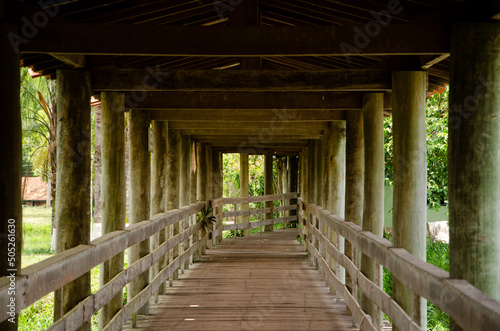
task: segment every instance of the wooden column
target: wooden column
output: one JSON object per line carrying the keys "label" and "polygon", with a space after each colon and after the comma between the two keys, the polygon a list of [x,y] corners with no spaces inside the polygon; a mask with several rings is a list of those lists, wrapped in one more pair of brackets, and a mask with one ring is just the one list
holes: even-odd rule
{"label": "wooden column", "polygon": [[212,160],[212,149],[210,145],[205,145],[206,151],[206,163],[205,161],[206,167],[206,196],[207,202],[213,199],[213,181]]}
{"label": "wooden column", "polygon": [[[249,174],[248,153],[240,153],[240,197],[249,197]],[[249,216],[244,216],[240,218],[240,223],[245,223],[249,222]],[[246,237],[250,235],[250,230],[245,228],[242,232],[243,237]],[[249,204],[241,204],[241,210],[249,210]]]}
{"label": "wooden column", "polygon": [[[90,228],[91,164],[90,87],[90,73],[80,70],[58,70],[57,99],[57,166],[57,180],[55,217],[57,230],[56,247],[56,254],[82,244],[88,244],[90,240]],[[80,277],[56,291],[54,303],[54,319],[57,320],[69,311],[90,294],[90,272]],[[79,330],[90,330],[90,319],[82,326]]]}
{"label": "wooden column", "polygon": [[[365,93],[363,96],[363,118],[365,150],[365,168],[363,222],[362,226],[363,230],[370,231],[374,234],[381,237],[383,236],[384,222],[384,188],[385,168],[384,137],[383,124],[384,120],[383,109],[383,93]],[[373,261],[363,254],[361,264],[361,269],[364,274],[378,286],[382,286],[382,269],[380,265],[376,265]],[[382,321],[382,315],[380,310],[364,296],[362,298],[362,308],[371,315],[373,324],[377,327],[381,325]]]}
{"label": "wooden column", "polygon": [[[427,166],[426,139],[426,72],[418,71],[402,71],[393,73],[393,94],[392,92],[394,155],[393,163],[394,175],[393,222],[393,243],[395,247],[402,247],[412,254],[425,261],[426,257],[426,222],[427,200],[427,180],[426,176]],[[393,297],[418,324],[426,328],[426,302],[418,297],[414,298],[413,294],[394,278],[393,285]]]}
{"label": "wooden column", "polygon": [[325,206],[323,199],[323,174],[325,166],[323,142],[322,140],[316,140],[315,143],[314,157],[315,161],[315,168],[314,173],[316,186],[315,184],[315,190],[314,203],[321,206]]}
{"label": "wooden column", "polygon": [[[191,163],[190,186],[190,204],[197,203],[197,193],[198,195],[197,186],[198,162],[198,150],[197,148],[198,144],[195,140],[191,140],[190,148],[191,158]],[[198,250],[192,254],[190,258],[190,263],[193,264],[199,255],[199,251]],[[193,244],[198,241],[198,234],[191,235],[191,243]],[[196,224],[196,215],[192,215],[190,225]]]}
{"label": "wooden column", "polygon": [[[212,189],[213,191],[213,199],[217,199],[222,197],[222,183],[223,181],[221,153],[217,151],[212,151],[212,167],[213,177],[212,175],[213,185]],[[222,225],[222,221],[219,218],[217,221],[217,227],[220,227]],[[217,209],[220,207],[214,207],[213,210],[213,215],[217,215]],[[219,238],[215,238],[215,242],[219,242]]]}
{"label": "wooden column", "polygon": [[[449,175],[450,277],[464,279],[497,301],[500,300],[500,214],[499,210],[500,194],[500,130],[498,114],[500,103],[499,85],[500,41],[498,37],[500,30],[499,23],[462,23],[454,26],[452,34],[450,77],[449,148]],[[451,329],[458,329],[455,325]]]}
{"label": "wooden column", "polygon": [[[289,186],[288,192],[298,192],[298,160],[297,156],[289,156],[288,160],[289,164],[288,163],[289,174],[289,178],[288,182]],[[297,204],[297,199],[291,199],[290,202],[292,205]],[[297,211],[295,210],[291,210],[290,213],[291,216],[297,215]]]}
{"label": "wooden column", "polygon": [[[328,189],[327,191],[325,208],[337,215],[344,218],[345,202],[345,170],[346,164],[345,160],[346,156],[346,125],[345,121],[332,121],[331,127],[326,146],[326,162],[325,169]],[[338,249],[344,253],[344,238],[331,231],[330,236],[331,242],[336,244]],[[338,277],[343,283],[345,280],[345,270],[336,264]]]}
{"label": "wooden column", "polygon": [[[167,188],[166,211],[174,210],[179,208],[180,190],[180,165],[181,145],[180,130],[168,129],[167,150]],[[177,222],[176,224],[169,226],[167,230],[167,238],[170,238],[179,233],[179,225]],[[178,256],[178,245],[169,251],[169,262],[172,262],[173,259]],[[178,279],[178,270],[175,270],[170,280],[170,286],[172,286],[174,279]]]}
{"label": "wooden column", "polygon": [[[165,212],[166,188],[166,180],[167,170],[166,166],[167,150],[168,122],[164,121],[152,121],[153,137],[153,148],[151,174],[152,181],[151,182],[152,187],[151,206],[151,215],[154,215]],[[165,242],[166,234],[165,229],[161,229],[155,237],[154,248],[155,249]],[[166,267],[166,263],[165,257],[161,257],[158,263],[155,267],[151,278],[154,278],[162,268]],[[165,294],[165,284],[161,284],[156,295],[156,300],[158,294]]]}
{"label": "wooden column", "polygon": [[[150,123],[149,116],[149,112],[140,110],[130,110],[129,119],[129,139],[130,147],[129,154],[130,170],[130,179],[129,208],[130,212],[129,219],[129,224],[134,224],[150,219],[150,189],[151,175],[149,145],[149,129]],[[130,265],[149,254],[150,248],[149,238],[131,247],[129,253],[129,265]],[[149,271],[146,271],[129,284],[128,293],[128,302],[149,284]],[[146,304],[136,312],[140,315],[149,315],[149,304]]]}
{"label": "wooden column", "polygon": [[[346,111],[346,177],[345,200],[345,220],[356,224],[362,227],[363,221],[364,184],[365,159],[363,123],[363,111]],[[352,247],[350,242],[346,241],[345,246],[346,255],[360,268],[360,254]],[[355,296],[361,303],[360,297],[355,294],[361,294],[354,288],[349,275],[346,273],[346,284],[349,289]]]}
{"label": "wooden column", "polygon": [[[273,154],[266,154],[264,157],[264,195],[269,195],[274,194],[273,185]],[[265,225],[264,230],[266,232],[273,232],[273,225],[272,224],[268,225]],[[269,208],[273,207],[273,201],[266,201],[265,204],[265,208]],[[265,219],[273,219],[273,213],[265,213]]]}
{"label": "wooden column", "polygon": [[205,145],[201,143],[197,143],[198,158],[197,161],[197,199],[200,201],[206,201],[206,150]]}
{"label": "wooden column", "polygon": [[[179,207],[181,208],[190,205],[190,193],[191,159],[190,140],[189,136],[185,135],[181,135],[181,146],[180,169],[180,188]],[[183,232],[188,226],[188,217],[180,222],[179,232]],[[180,246],[179,254],[183,253],[187,248],[188,243],[189,243],[187,238]],[[189,260],[187,260],[181,268],[182,272],[189,267]]]}
{"label": "wooden column", "polygon": [[[22,198],[21,194],[22,168],[22,128],[20,112],[20,82],[19,57],[12,47],[6,36],[11,32],[17,33],[17,27],[0,23],[0,73],[2,71],[0,95],[2,102],[2,119],[0,123],[0,153],[3,161],[0,165],[0,234],[3,238],[0,242],[0,276],[9,276],[13,273],[20,274],[21,270],[22,226]],[[17,315],[10,321],[0,322],[0,330],[17,330]],[[14,261],[9,261],[9,249],[12,245],[10,240],[15,240],[15,248]],[[0,7],[4,7],[4,2],[0,1]]]}
{"label": "wooden column", "polygon": [[[125,140],[124,93],[103,92],[101,95],[101,121],[102,125],[101,164],[101,172],[102,232],[103,235],[114,231],[125,229],[126,211],[126,185],[125,162]],[[123,270],[124,264],[124,253],[122,252],[103,263],[100,267],[100,286],[101,288]],[[112,300],[99,311],[99,329],[104,328],[114,316],[122,308],[123,297],[122,290]]]}
{"label": "wooden column", "polygon": [[[197,153],[198,156],[197,161],[197,196],[198,200],[206,202],[207,199],[206,194],[206,182],[207,178],[206,167],[206,149],[205,144],[197,143],[196,147],[198,152]],[[205,253],[205,246],[202,247],[199,253],[200,256]],[[200,238],[204,237],[204,229],[200,233]]]}

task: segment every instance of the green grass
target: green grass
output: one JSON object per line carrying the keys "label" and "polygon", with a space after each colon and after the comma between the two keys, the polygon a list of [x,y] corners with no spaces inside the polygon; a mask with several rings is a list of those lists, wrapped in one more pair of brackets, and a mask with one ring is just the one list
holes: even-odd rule
{"label": "green grass", "polygon": [[[446,271],[449,271],[449,245],[438,241],[433,244],[427,237],[426,254],[427,262],[436,266]],[[450,323],[449,316],[433,304],[427,301],[427,330],[438,331],[449,330],[449,325]],[[392,296],[392,292],[393,276],[387,269],[383,268],[383,289],[388,295]],[[384,237],[392,242],[392,235],[384,233]],[[385,314],[383,316],[389,320]]]}
{"label": "green grass", "polygon": [[[23,243],[21,263],[23,268],[44,260],[53,255],[50,251],[51,249],[51,218],[52,212],[51,208],[39,207],[25,207],[23,210]],[[54,294],[50,293],[22,311],[19,315],[19,321],[18,330],[23,331],[42,330],[51,326],[53,321]],[[91,270],[91,290],[94,294],[99,288],[99,265]],[[96,313],[92,318],[92,330],[97,330],[98,314]]]}

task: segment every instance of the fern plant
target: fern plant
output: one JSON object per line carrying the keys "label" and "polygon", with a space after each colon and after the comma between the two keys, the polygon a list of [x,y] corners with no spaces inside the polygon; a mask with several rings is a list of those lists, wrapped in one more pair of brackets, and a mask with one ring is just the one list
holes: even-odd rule
{"label": "fern plant", "polygon": [[212,208],[209,206],[204,205],[200,213],[198,214],[197,221],[201,223],[204,230],[209,234],[212,229],[212,224],[214,224],[217,220],[215,216],[209,214],[213,213],[212,212]]}

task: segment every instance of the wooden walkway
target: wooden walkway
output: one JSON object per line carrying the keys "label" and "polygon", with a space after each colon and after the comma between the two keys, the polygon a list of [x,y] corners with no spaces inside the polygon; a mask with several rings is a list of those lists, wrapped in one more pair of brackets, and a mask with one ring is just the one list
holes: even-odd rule
{"label": "wooden walkway", "polygon": [[[150,316],[138,316],[136,330],[302,330],[360,330],[352,325],[352,318],[345,315],[346,307],[342,300],[338,304],[335,296],[330,294],[318,270],[314,269],[296,238],[298,232],[294,229],[280,230],[270,234],[256,234],[249,237],[226,240],[218,247],[208,250],[202,261],[194,264],[167,291],[168,295],[160,296],[158,304],[151,303]],[[123,329],[132,329],[129,322]]]}

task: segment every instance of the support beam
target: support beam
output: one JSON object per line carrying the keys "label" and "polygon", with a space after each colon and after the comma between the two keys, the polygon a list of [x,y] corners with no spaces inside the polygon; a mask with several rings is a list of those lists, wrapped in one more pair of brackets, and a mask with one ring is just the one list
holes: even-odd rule
{"label": "support beam", "polygon": [[[167,188],[166,211],[170,211],[179,208],[180,193],[180,173],[181,139],[179,130],[169,129],[168,128],[167,149]],[[176,224],[169,226],[167,230],[167,238],[171,238],[175,235],[179,233],[179,225],[177,222]],[[172,262],[178,255],[178,246],[176,246],[169,251],[169,262]],[[173,284],[173,280],[178,278],[178,271],[176,270],[173,274],[173,276],[169,279],[171,287]]]}
{"label": "support beam", "polygon": [[[147,112],[132,110],[129,115],[129,140],[130,148],[129,152],[130,176],[130,192],[129,196],[130,200],[129,205],[130,212],[129,219],[129,224],[134,224],[150,219],[150,187],[151,175],[149,145],[149,125],[150,127],[149,115]],[[149,271],[146,271],[129,284],[128,293],[128,301],[130,301],[146,287],[149,283]],[[149,238],[131,247],[129,253],[129,265],[149,254],[150,250]],[[149,315],[149,303],[147,303],[136,312],[140,315]]]}
{"label": "support beam", "polygon": [[[224,124],[228,129],[223,128],[219,129],[215,129],[211,128],[207,129],[202,129],[198,128],[181,130],[181,134],[192,135],[194,139],[198,139],[198,137],[204,137],[208,136],[226,138],[226,136],[232,136],[236,137],[241,136],[246,136],[250,139],[265,141],[273,138],[278,139],[283,137],[281,136],[295,137],[302,139],[322,139],[323,130],[315,128],[308,129],[307,126],[303,128],[294,128],[293,122],[281,122],[275,124],[280,124],[281,127],[276,129],[270,128],[265,130],[265,133],[257,135],[255,133],[255,129],[234,127],[232,122],[219,122]],[[328,125],[328,122],[301,122],[304,123],[324,124]],[[291,125],[291,128],[284,129],[283,125]],[[212,122],[208,122],[204,125],[211,127]],[[254,122],[257,124],[266,125],[262,122]],[[187,121],[185,126],[190,125]]]}
{"label": "support beam", "polygon": [[[127,107],[132,109],[161,110],[205,110],[209,109],[226,110],[249,110],[264,109],[268,111],[279,109],[296,110],[362,110],[362,92],[306,92],[302,91],[274,92],[265,91],[255,92],[222,91],[202,92],[192,92],[176,91],[160,92],[156,91],[148,92],[142,100],[135,101],[137,90],[126,94]],[[390,93],[384,93],[384,109],[388,110],[392,108]],[[390,78],[390,73],[380,74],[386,79]],[[311,87],[319,88],[315,81]],[[310,72],[311,75],[319,75],[315,72]],[[241,84],[235,80],[234,84]]]}
{"label": "support beam", "polygon": [[[191,162],[190,137],[185,135],[181,137],[181,147],[180,164],[180,186],[179,207],[181,208],[190,205],[190,192]],[[187,238],[179,247],[179,254],[183,253],[187,248],[188,243],[189,243]],[[184,231],[188,226],[188,219],[186,218],[180,222],[180,232]],[[186,260],[184,265],[181,267],[182,273],[184,270],[189,268],[189,260]]]}
{"label": "support beam", "polygon": [[[151,160],[152,164],[151,171],[152,184],[151,199],[151,215],[154,215],[165,212],[166,202],[166,193],[167,189],[166,185],[167,167],[167,150],[168,128],[168,122],[160,121],[152,121],[153,137],[153,151]],[[165,241],[166,235],[165,229],[161,229],[154,237],[154,244],[151,246],[155,249],[161,245]],[[164,255],[160,259],[154,269],[151,279],[153,279],[160,270],[166,266]],[[157,295],[160,294],[165,294],[165,284],[161,284],[155,296],[155,300],[158,300]]]}
{"label": "support beam", "polygon": [[[242,92],[278,92],[293,91],[297,92],[354,91],[365,91],[369,90],[386,91],[392,89],[390,72],[386,70],[374,69],[324,70],[319,71],[305,70],[294,70],[290,71],[280,70],[164,70],[148,68],[146,69],[96,69],[92,71],[92,89],[96,91],[125,91],[132,92],[126,100],[126,106],[132,108],[136,107],[142,102],[147,102],[147,94],[140,91],[152,91],[156,93],[164,91],[205,92],[223,91]],[[191,95],[203,95],[200,93],[195,93]],[[219,103],[227,103],[227,101],[219,101]]]}
{"label": "support beam", "polygon": [[257,147],[247,147],[225,146],[218,146],[213,149],[225,153],[246,153],[250,155],[275,154],[284,155],[284,154],[289,155],[297,155],[301,151],[301,147],[277,146],[261,147],[255,148]]}
{"label": "support beam", "polygon": [[272,124],[276,122],[311,121],[322,121],[345,120],[345,115],[343,110],[310,110],[306,111],[283,109],[277,109],[272,111],[259,109],[250,112],[246,110],[218,110],[209,109],[205,110],[151,110],[151,119],[156,120],[181,121],[190,121],[194,118],[203,121],[209,121],[215,119],[222,122],[239,121],[252,121],[271,122],[271,124],[267,124],[261,129],[265,130],[268,127],[272,128]]}
{"label": "support beam", "polygon": [[[82,244],[88,244],[90,240],[90,227],[91,165],[90,84],[89,72],[73,70],[58,70],[57,99],[57,163],[56,214],[56,254]],[[57,320],[72,309],[81,301],[90,294],[90,273],[87,273],[55,292],[54,301],[54,320]],[[90,330],[90,319],[83,324],[80,330]]]}
{"label": "support beam", "polygon": [[[273,187],[273,154],[265,154],[264,159],[264,194],[267,195],[275,194]],[[268,225],[265,225],[264,230],[266,232],[273,232],[273,225],[272,224]],[[273,202],[268,200],[265,204],[265,208],[269,208],[273,206]],[[265,213],[265,219],[273,219],[273,213]]]}
{"label": "support beam", "polygon": [[363,31],[366,27],[362,25],[260,27],[256,26],[235,27],[213,26],[209,28],[198,26],[148,25],[52,23],[39,30],[36,36],[20,47],[22,52],[39,53],[54,53],[100,55],[172,56],[189,56],[198,57],[215,56],[219,57],[326,56],[391,55],[407,55],[440,54],[449,52],[449,33],[447,25],[431,24],[390,24],[380,30],[377,38],[372,38],[361,48],[356,41],[357,29]]}
{"label": "support beam", "polygon": [[[0,234],[2,238],[0,242],[0,277],[9,276],[13,273],[9,269],[17,270],[14,274],[20,274],[21,270],[22,231],[22,195],[21,191],[22,163],[22,130],[20,104],[20,83],[19,56],[10,45],[7,36],[10,32],[18,31],[16,26],[9,26],[4,23],[0,23],[0,73],[2,71],[0,95],[2,102],[2,119],[0,123],[0,154],[4,161],[0,166]],[[8,331],[17,330],[17,315],[10,321],[0,322],[0,329]],[[9,254],[10,240],[15,240],[15,261],[9,260]],[[0,1],[0,10],[4,9],[5,2]],[[11,232],[13,227],[16,232]]]}
{"label": "support beam", "polygon": [[[300,122],[288,121],[270,123],[254,121],[243,121],[237,120],[229,122],[221,122],[216,119],[212,119],[208,121],[200,121],[196,119],[192,121],[169,121],[169,128],[175,129],[196,130],[201,130],[207,134],[222,134],[221,131],[232,130],[237,130],[239,131],[243,129],[254,130],[252,134],[256,134],[255,129],[264,131],[264,133],[276,135],[281,134],[287,135],[296,134],[297,130],[325,130],[329,129],[329,124],[326,122]],[[217,130],[216,133],[209,133],[211,130]]]}
{"label": "support beam", "polygon": [[[453,31],[450,94],[449,133],[449,152],[450,250],[450,277],[466,280],[495,300],[500,301],[500,214],[499,210],[500,192],[500,127],[498,121],[498,111],[500,104],[499,82],[500,46],[500,25],[496,23],[462,23],[455,26]],[[457,326],[452,326],[452,330],[457,330]],[[470,47],[464,48],[465,43]]]}
{"label": "support beam", "polygon": [[[363,220],[362,227],[364,231],[369,231],[378,236],[382,237],[384,228],[384,189],[385,171],[384,130],[383,99],[383,95],[379,93],[366,93],[363,97],[363,123],[364,129],[365,163],[364,198]],[[362,254],[361,263],[361,270],[368,278],[378,286],[382,287],[382,267],[366,256]],[[377,328],[381,329],[382,321],[382,313],[368,298],[363,295],[362,300],[362,307],[372,318],[372,322]]]}
{"label": "support beam", "polygon": [[204,144],[198,142],[196,145],[198,158],[197,161],[197,197],[199,201],[206,201],[206,189],[205,191],[206,183],[206,149]]}
{"label": "support beam", "polygon": [[[345,200],[345,220],[362,227],[363,221],[364,187],[365,167],[365,161],[363,111],[354,111],[346,113],[346,177]],[[345,246],[346,255],[353,261],[359,269],[361,265],[361,256],[351,244],[350,242],[346,241]],[[352,282],[349,274],[346,274],[346,285],[357,300],[361,303],[360,293]]]}
{"label": "support beam", "polygon": [[[248,197],[249,195],[249,159],[248,161],[249,155],[245,153],[240,153],[240,197]],[[242,216],[240,219],[240,223],[245,223],[249,221],[249,216]],[[250,235],[250,229],[243,229],[242,232],[243,237],[246,237]],[[241,204],[241,210],[249,210],[249,204]]]}
{"label": "support beam", "polygon": [[[393,247],[401,247],[422,260],[426,260],[427,167],[426,136],[426,72],[420,71],[401,71],[393,73],[393,82],[395,87],[393,95],[393,128],[394,150],[393,166],[394,174],[393,223]],[[422,328],[426,329],[426,300],[416,296],[394,278],[393,283],[393,297],[398,303]]]}
{"label": "support beam", "polygon": [[[298,160],[297,156],[289,156],[288,159],[288,165],[289,173],[288,186],[289,184],[288,192],[298,192]],[[297,215],[297,210],[291,210],[290,212],[290,216],[294,216]],[[293,204],[297,204],[297,199],[291,199],[290,202],[293,206]]]}
{"label": "support beam", "polygon": [[[101,171],[101,175],[102,227],[102,235],[115,231],[125,229],[126,211],[126,184],[125,161],[125,130],[124,107],[124,97],[123,93],[107,92],[101,93],[101,118],[102,130],[101,159],[102,166]],[[124,256],[123,251],[104,263],[100,267],[100,289],[124,269]],[[123,295],[121,290],[110,302],[99,311],[99,330],[103,329],[111,320],[116,313],[121,309],[123,300]]]}

